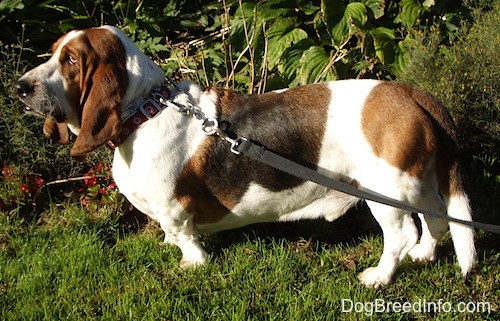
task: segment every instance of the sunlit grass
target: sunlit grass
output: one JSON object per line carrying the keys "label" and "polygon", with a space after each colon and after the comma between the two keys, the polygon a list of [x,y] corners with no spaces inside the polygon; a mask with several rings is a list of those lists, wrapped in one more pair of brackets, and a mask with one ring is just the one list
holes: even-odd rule
{"label": "sunlit grass", "polygon": [[[180,250],[172,246],[161,246],[162,234],[156,223],[124,225],[121,215],[102,207],[99,214],[91,214],[81,205],[70,204],[49,209],[42,214],[43,220],[25,220],[14,213],[0,215],[0,263],[0,319],[5,320],[289,320],[358,320],[369,316],[369,309],[358,312],[342,312],[344,298],[344,309],[349,309],[347,303],[354,302],[369,307],[370,302],[418,302],[423,300],[449,302],[455,305],[461,302],[491,302],[491,313],[391,313],[387,311],[372,313],[378,319],[426,320],[432,317],[438,320],[448,320],[458,317],[465,320],[488,320],[499,316],[500,289],[497,285],[499,280],[498,254],[486,253],[479,248],[480,262],[466,282],[461,276],[448,240],[444,240],[438,262],[434,264],[415,264],[407,260],[401,266],[393,284],[378,290],[366,289],[358,282],[356,275],[364,269],[377,263],[382,249],[382,240],[379,235],[370,233],[346,243],[315,240],[313,225],[323,229],[351,228],[349,219],[334,223],[260,225],[203,238],[205,245],[213,251],[208,265],[192,270],[179,269]],[[288,236],[268,231],[285,229]]]}

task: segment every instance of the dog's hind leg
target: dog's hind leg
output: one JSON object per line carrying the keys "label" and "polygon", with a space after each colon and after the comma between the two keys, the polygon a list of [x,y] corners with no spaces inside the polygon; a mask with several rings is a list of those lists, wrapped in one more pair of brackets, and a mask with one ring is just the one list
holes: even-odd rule
{"label": "dog's hind leg", "polygon": [[[377,288],[382,285],[390,283],[394,274],[400,263],[414,246],[418,239],[418,231],[414,221],[409,212],[393,207],[370,201],[367,202],[372,214],[380,226],[382,230],[384,242],[383,252],[378,265],[367,269],[358,276],[360,280],[365,286]],[[421,184],[419,180],[413,178],[391,168],[385,168],[381,167],[376,171],[377,175],[372,175],[369,180],[361,183],[363,187],[370,189],[397,200],[411,204],[418,198]]]}
{"label": "dog's hind leg", "polygon": [[[412,248],[408,254],[415,261],[434,261],[436,258],[435,253],[437,244],[447,229],[448,225],[447,221],[438,218],[422,215],[424,214],[419,214],[419,216],[422,228],[422,234],[419,243]],[[446,206],[440,196],[432,190],[428,190],[423,196],[421,201],[418,203],[420,208],[442,215],[446,215]]]}
{"label": "dog's hind leg", "polygon": [[415,244],[418,238],[418,232],[416,227],[410,214],[406,212],[380,204],[371,202],[367,202],[373,215],[381,227],[383,233],[384,243],[383,252],[378,265],[367,269],[357,276],[365,286],[377,288],[383,285],[390,283],[393,275],[400,263],[406,256],[408,252]]}

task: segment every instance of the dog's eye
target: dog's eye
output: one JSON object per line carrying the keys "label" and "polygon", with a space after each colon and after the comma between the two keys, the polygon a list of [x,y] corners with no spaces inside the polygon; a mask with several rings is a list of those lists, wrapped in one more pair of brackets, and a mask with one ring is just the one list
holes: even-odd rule
{"label": "dog's eye", "polygon": [[77,60],[71,55],[68,54],[66,58],[67,63],[68,63],[73,66],[74,65],[76,65],[77,64]]}

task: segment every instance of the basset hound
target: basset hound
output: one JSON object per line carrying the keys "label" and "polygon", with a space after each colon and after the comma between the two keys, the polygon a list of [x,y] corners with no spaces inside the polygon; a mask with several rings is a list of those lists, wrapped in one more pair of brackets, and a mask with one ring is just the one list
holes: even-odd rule
{"label": "basset hound", "polygon": [[[164,72],[142,53],[126,35],[114,26],[71,31],[54,43],[50,59],[22,76],[15,86],[27,109],[46,118],[43,132],[57,143],[70,143],[69,131],[77,135],[70,152],[72,157],[81,157],[110,142],[114,145],[113,176],[120,190],[136,208],[159,222],[165,234],[165,242],[177,245],[182,251],[181,267],[190,267],[205,263],[208,255],[199,242],[199,235],[243,226],[254,223],[323,218],[328,221],[334,221],[361,200],[291,176],[250,159],[230,152],[227,143],[215,136],[207,136],[198,120],[162,103],[166,99],[177,106],[191,106],[206,118],[216,119],[237,134],[257,141],[276,153],[332,177],[370,189],[410,205],[465,220],[472,220],[468,196],[464,190],[458,158],[457,136],[454,123],[444,107],[428,93],[404,84],[374,80],[342,80],[274,91],[259,95],[245,95],[226,89],[211,87],[204,89],[191,82],[182,82],[176,87],[166,88]],[[383,252],[377,266],[366,269],[358,277],[365,286],[376,287],[390,283],[399,264],[408,255],[415,260],[435,261],[436,244],[449,226],[459,264],[464,277],[471,269],[476,258],[473,229],[434,218],[421,216],[422,230],[421,236],[409,212],[368,201],[369,208],[382,229],[384,240]]]}

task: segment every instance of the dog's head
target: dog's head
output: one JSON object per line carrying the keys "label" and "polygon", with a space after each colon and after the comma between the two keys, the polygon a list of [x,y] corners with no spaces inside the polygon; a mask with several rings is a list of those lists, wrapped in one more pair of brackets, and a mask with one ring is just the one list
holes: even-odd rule
{"label": "dog's head", "polygon": [[120,133],[122,121],[121,116],[122,108],[138,98],[148,94],[152,87],[157,85],[163,81],[163,72],[136,47],[131,40],[115,27],[103,27],[72,31],[62,36],[52,47],[52,56],[48,61],[29,71],[18,80],[16,89],[28,112],[45,117],[44,132],[48,137],[61,144],[69,143],[69,129],[78,136],[70,152],[71,156],[81,157],[101,146]]}

